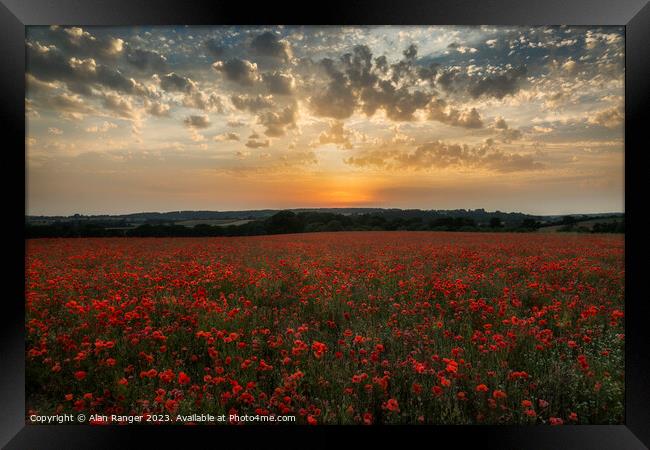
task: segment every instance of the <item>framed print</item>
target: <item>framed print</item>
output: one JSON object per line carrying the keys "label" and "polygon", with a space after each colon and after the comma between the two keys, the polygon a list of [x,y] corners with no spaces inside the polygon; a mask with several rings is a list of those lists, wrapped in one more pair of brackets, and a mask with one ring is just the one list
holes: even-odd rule
{"label": "framed print", "polygon": [[647,304],[644,300],[642,198],[647,101],[650,7],[644,1],[610,2],[383,2],[328,3],[308,12],[281,5],[239,6],[224,2],[2,1],[2,109],[9,136],[6,225],[9,241],[2,347],[2,443],[6,448],[121,447],[138,437],[150,444],[228,438],[248,447],[248,439],[338,442],[356,437],[401,443],[408,435],[429,443],[448,438],[462,446],[508,449],[536,448],[643,449],[649,444]]}

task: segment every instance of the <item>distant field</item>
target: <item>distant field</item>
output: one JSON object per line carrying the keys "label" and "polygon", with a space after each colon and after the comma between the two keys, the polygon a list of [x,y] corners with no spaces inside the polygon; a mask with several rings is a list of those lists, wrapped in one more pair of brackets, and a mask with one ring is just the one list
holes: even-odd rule
{"label": "distant field", "polygon": [[[577,222],[575,227],[584,227],[589,229],[593,229],[594,225],[598,223],[605,223],[620,222],[623,218],[617,217],[619,218],[597,218],[589,220]],[[555,226],[543,227],[538,229],[538,231],[544,233],[557,232],[566,225],[553,225]]]}
{"label": "distant field", "polygon": [[240,219],[197,219],[193,220],[187,220],[175,222],[176,225],[180,225],[189,227],[193,227],[197,225],[224,226],[228,226],[233,225],[237,226],[245,224],[253,221],[254,220]]}

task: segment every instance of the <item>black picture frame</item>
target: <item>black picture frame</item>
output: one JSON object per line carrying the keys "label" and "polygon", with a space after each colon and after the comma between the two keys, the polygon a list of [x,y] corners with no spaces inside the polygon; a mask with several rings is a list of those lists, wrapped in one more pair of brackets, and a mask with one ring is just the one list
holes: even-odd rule
{"label": "black picture frame", "polygon": [[[646,243],[643,218],[647,144],[645,128],[650,90],[650,4],[645,0],[547,0],[419,1],[415,0],[329,1],[298,5],[223,1],[122,0],[0,0],[0,110],[5,129],[3,192],[6,214],[2,221],[5,228],[6,259],[0,333],[0,444],[8,449],[43,448],[124,448],[135,438],[144,438],[148,447],[175,442],[188,446],[198,437],[211,440],[229,438],[246,447],[249,439],[260,438],[279,445],[309,446],[311,442],[340,441],[343,434],[401,445],[418,442],[434,446],[452,442],[455,447],[471,444],[478,448],[521,449],[643,449],[650,445],[650,343],[647,321],[650,317],[650,303],[644,294],[645,282],[644,269]],[[26,172],[24,155],[25,117],[24,87],[25,81],[25,25],[117,25],[318,24],[537,25],[624,25],[626,34],[625,103],[626,341],[625,420],[624,425],[529,426],[347,427],[169,427],[58,425],[25,425],[24,338],[24,225]]]}

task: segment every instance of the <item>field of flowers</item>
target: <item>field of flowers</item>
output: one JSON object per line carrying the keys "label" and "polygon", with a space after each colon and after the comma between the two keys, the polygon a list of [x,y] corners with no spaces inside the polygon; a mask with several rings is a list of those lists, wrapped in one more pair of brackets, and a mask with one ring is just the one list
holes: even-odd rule
{"label": "field of flowers", "polygon": [[26,276],[26,376],[28,413],[176,414],[296,414],[298,424],[570,424],[620,423],[623,418],[624,380],[624,236],[606,235],[410,232],[346,232],[233,238],[168,238],[47,239],[27,241]]}

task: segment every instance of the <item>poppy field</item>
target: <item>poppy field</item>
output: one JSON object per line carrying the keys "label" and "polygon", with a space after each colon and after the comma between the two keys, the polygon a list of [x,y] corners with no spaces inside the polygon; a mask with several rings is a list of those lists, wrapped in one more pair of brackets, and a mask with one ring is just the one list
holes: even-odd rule
{"label": "poppy field", "polygon": [[623,235],[513,233],[380,232],[342,232],[227,238],[117,238],[33,239],[26,242],[26,414],[57,414],[180,415],[203,414],[296,415],[296,424],[591,424],[622,423],[624,408],[624,239]]}

